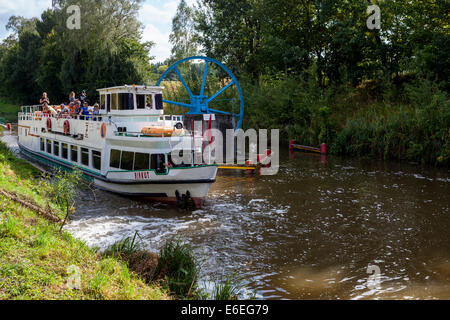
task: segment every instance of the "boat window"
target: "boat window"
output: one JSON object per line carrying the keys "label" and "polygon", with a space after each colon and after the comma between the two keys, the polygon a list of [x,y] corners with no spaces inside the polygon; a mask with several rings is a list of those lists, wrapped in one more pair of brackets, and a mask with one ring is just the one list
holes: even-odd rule
{"label": "boat window", "polygon": [[99,170],[101,170],[101,152],[93,150],[92,151],[92,160],[93,168]]}
{"label": "boat window", "polygon": [[111,109],[111,103],[112,97],[111,99],[111,94],[107,94],[106,97],[107,98],[106,101],[107,112],[109,112]]}
{"label": "boat window", "polygon": [[148,170],[150,166],[149,159],[149,154],[143,153],[135,153],[134,170]]}
{"label": "boat window", "polygon": [[147,95],[146,102],[146,107],[150,109],[152,109],[153,105],[153,96],[151,95]]}
{"label": "boat window", "polygon": [[155,108],[158,110],[163,110],[163,107],[162,94],[156,94],[155,97]]}
{"label": "boat window", "polygon": [[52,141],[47,139],[47,145],[46,152],[48,153],[52,153]]}
{"label": "boat window", "polygon": [[146,95],[140,94],[138,94],[136,95],[137,109],[145,109],[146,103]]}
{"label": "boat window", "polygon": [[163,154],[152,154],[151,157],[151,169],[155,170],[157,174],[158,173],[165,173],[166,171],[166,167],[164,166],[165,160],[165,155]]}
{"label": "boat window", "polygon": [[86,166],[89,166],[89,149],[85,148],[81,148],[81,163]]}
{"label": "boat window", "polygon": [[121,165],[120,168],[124,170],[133,170],[133,166],[134,154],[135,153],[131,152],[122,151],[121,161]]}
{"label": "boat window", "polygon": [[183,150],[180,150],[178,154],[178,159],[176,159],[177,163],[174,162],[172,158],[171,154],[168,154],[168,160],[171,165],[173,165],[173,167],[190,167],[192,163],[192,153],[190,152],[186,152],[185,154]]}
{"label": "boat window", "polygon": [[53,150],[53,154],[57,156],[59,156],[59,149],[60,143],[56,141],[54,141]]}
{"label": "boat window", "polygon": [[62,158],[67,159],[68,157],[68,145],[64,143],[62,145]]}
{"label": "boat window", "polygon": [[78,162],[78,147],[72,145],[71,148],[71,161],[76,162]]}
{"label": "boat window", "polygon": [[106,95],[102,94],[100,96],[100,109],[103,110],[104,110],[106,105],[105,96]]}
{"label": "boat window", "polygon": [[40,138],[40,149],[41,151],[45,151],[45,140],[44,138]]}
{"label": "boat window", "polygon": [[118,109],[121,110],[133,110],[134,108],[133,94],[131,93],[119,93],[118,96]]}
{"label": "boat window", "polygon": [[121,151],[112,149],[110,155],[110,166],[111,168],[115,168],[119,169],[120,167],[120,165]]}
{"label": "boat window", "polygon": [[114,110],[118,110],[118,95],[117,93],[113,93],[112,95],[111,93],[111,103],[110,101],[111,109]]}

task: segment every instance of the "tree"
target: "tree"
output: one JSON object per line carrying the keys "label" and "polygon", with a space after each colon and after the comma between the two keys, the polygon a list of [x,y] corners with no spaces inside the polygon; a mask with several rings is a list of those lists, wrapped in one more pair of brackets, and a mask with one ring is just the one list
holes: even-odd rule
{"label": "tree", "polygon": [[[55,9],[44,11],[39,19],[35,18],[29,19],[12,16],[6,26],[13,31],[13,35],[4,40],[0,47],[0,91],[3,95],[20,103],[35,104],[42,91],[48,92],[53,103],[65,102],[70,91],[79,92],[85,88],[94,101],[97,88],[128,83],[146,83],[151,80],[151,67],[149,61],[154,58],[149,55],[154,43],[150,42],[141,43],[142,26],[136,17],[142,0],[107,0],[103,1],[81,0],[59,0]],[[81,30],[69,30],[66,25],[68,16],[67,8],[74,3],[81,8]]]}
{"label": "tree", "polygon": [[185,0],[181,0],[177,8],[176,14],[172,21],[172,32],[169,37],[169,41],[172,45],[170,62],[178,60],[191,56],[193,56],[197,54],[196,32],[194,26],[194,10],[186,4]]}

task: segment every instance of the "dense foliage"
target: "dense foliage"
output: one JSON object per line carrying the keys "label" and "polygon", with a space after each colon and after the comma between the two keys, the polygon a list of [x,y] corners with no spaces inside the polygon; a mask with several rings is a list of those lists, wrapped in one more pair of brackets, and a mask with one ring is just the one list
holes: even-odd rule
{"label": "dense foliage", "polygon": [[[354,0],[199,0],[192,6],[181,0],[172,23],[172,56],[163,63],[149,64],[149,52],[153,44],[141,42],[141,26],[136,17],[141,0],[60,0],[57,9],[45,11],[38,20],[11,17],[7,27],[15,33],[0,44],[0,102],[36,103],[42,91],[47,91],[52,102],[65,101],[70,91],[88,90],[88,95],[94,96],[96,88],[127,83],[151,83],[158,79],[173,61],[195,54],[201,54],[222,61],[236,74],[243,88],[245,103],[245,126],[257,128],[280,128],[285,139],[296,139],[299,143],[315,145],[326,141],[334,153],[352,155],[367,155],[383,158],[402,159],[433,164],[450,164],[449,136],[450,128],[448,91],[450,60],[450,44],[448,16],[450,4],[447,0],[426,0],[414,1],[400,0],[378,1]],[[194,88],[200,88],[203,65],[192,63],[178,68]],[[83,8],[81,30],[70,30],[66,27],[67,7],[75,3]],[[214,94],[220,85],[228,83],[225,75],[211,68],[205,95]],[[366,11],[371,4],[377,4],[381,11],[381,29],[368,29],[367,20],[372,13]],[[188,98],[183,86],[167,83],[166,95],[172,100]],[[237,94],[225,92],[220,98],[237,104]],[[165,80],[177,80],[177,75],[171,74]]]}
{"label": "dense foliage", "polygon": [[[448,98],[448,78],[450,66],[450,49],[448,16],[449,2],[444,0],[414,1],[399,0],[381,1],[348,0],[344,1],[324,0],[199,0],[192,16],[192,38],[205,54],[227,64],[238,76],[244,91],[246,127],[261,128],[279,128],[284,139],[295,139],[301,144],[316,145],[325,142],[329,144],[333,153],[357,156],[369,156],[390,159],[401,159],[432,164],[450,165],[450,106]],[[371,12],[366,12],[370,4],[377,4],[381,11],[381,28],[370,30],[366,24]],[[171,92],[171,99],[187,97],[180,86],[178,94]],[[186,18],[188,12],[180,4],[177,14]]]}
{"label": "dense foliage", "polygon": [[[11,16],[7,28],[14,32],[0,46],[0,95],[18,103],[27,104],[36,104],[44,90],[48,93],[51,103],[60,103],[68,100],[69,92],[74,91],[79,94],[84,88],[92,98],[97,95],[95,89],[116,85],[147,82],[150,74],[149,52],[154,43],[141,43],[141,25],[136,18],[141,0],[107,0],[103,1],[83,0],[59,0],[57,8],[43,12],[40,18],[26,19],[22,17]],[[67,29],[67,22],[71,15],[67,13],[67,7],[76,3],[81,9],[81,29]]]}

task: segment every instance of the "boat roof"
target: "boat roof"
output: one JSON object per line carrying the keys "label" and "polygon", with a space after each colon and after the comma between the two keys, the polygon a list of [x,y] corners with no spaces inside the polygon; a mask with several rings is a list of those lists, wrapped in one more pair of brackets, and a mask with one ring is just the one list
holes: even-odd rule
{"label": "boat roof", "polygon": [[97,89],[97,91],[101,93],[108,92],[130,92],[133,90],[140,93],[150,93],[161,92],[165,88],[161,86],[136,85],[124,85],[122,86],[118,86],[106,88]]}

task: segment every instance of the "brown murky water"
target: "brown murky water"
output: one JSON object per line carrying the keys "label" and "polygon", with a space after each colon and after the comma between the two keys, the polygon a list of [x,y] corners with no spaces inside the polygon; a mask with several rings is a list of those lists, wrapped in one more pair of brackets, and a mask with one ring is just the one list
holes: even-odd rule
{"label": "brown murky water", "polygon": [[[258,298],[277,299],[450,299],[450,170],[425,169],[406,164],[366,161],[328,157],[326,164],[316,155],[297,153],[294,159],[283,155],[279,174],[275,176],[248,176],[244,173],[222,172],[211,189],[205,208],[192,212],[185,212],[166,205],[142,203],[101,191],[96,191],[96,199],[87,189],[81,192],[76,216],[67,229],[90,245],[103,248],[122,238],[139,232],[147,249],[155,251],[168,239],[179,237],[188,241],[196,248],[197,255],[202,261],[202,285],[209,287],[208,277],[235,273],[242,278],[248,291],[256,291]],[[371,285],[369,264],[380,269],[379,286]]]}
{"label": "brown murky water", "polygon": [[[68,229],[89,243],[102,248],[125,236],[130,236],[137,230],[142,236],[148,249],[156,251],[165,240],[180,236],[195,246],[202,261],[204,284],[208,288],[208,277],[234,273],[243,278],[246,288],[257,293],[257,297],[267,299],[414,299],[450,299],[450,175],[448,170],[424,169],[406,164],[354,160],[329,157],[325,165],[316,155],[298,153],[293,160],[283,156],[279,174],[275,176],[248,176],[243,173],[222,172],[210,192],[205,209],[189,213],[159,204],[146,204],[98,191],[96,203],[88,192],[80,199],[78,214]],[[380,269],[379,286],[368,280],[372,273],[367,270],[369,265],[374,265]]]}

